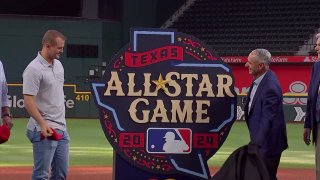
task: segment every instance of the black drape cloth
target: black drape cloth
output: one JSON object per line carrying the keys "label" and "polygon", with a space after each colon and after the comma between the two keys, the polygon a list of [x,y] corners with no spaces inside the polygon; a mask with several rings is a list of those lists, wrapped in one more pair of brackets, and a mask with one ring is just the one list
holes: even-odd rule
{"label": "black drape cloth", "polygon": [[267,168],[266,167],[263,160],[259,154],[258,151],[258,147],[254,145],[250,144],[241,147],[237,149],[231,154],[223,165],[220,169],[211,179],[212,180],[270,180]]}

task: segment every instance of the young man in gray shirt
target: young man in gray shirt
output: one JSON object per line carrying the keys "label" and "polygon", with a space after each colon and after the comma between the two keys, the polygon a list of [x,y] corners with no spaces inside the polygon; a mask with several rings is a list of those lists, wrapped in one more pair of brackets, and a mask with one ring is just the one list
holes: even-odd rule
{"label": "young man in gray shirt", "polygon": [[51,179],[66,179],[68,173],[69,151],[69,136],[66,130],[64,95],[63,87],[64,83],[64,68],[59,60],[60,56],[64,49],[66,37],[56,30],[48,30],[44,35],[42,41],[42,49],[34,60],[29,63],[23,74],[23,92],[25,104],[25,107],[30,116],[30,117],[27,127],[27,136],[33,145],[34,167],[33,166],[32,180],[37,179],[49,179],[49,171],[51,175]]}

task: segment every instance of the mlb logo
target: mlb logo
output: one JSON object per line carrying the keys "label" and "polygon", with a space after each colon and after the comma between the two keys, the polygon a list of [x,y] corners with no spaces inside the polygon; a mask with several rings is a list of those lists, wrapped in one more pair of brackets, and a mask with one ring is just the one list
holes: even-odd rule
{"label": "mlb logo", "polygon": [[148,128],[147,133],[147,145],[146,149],[148,153],[174,154],[188,154],[191,152],[192,148],[192,133],[191,129],[187,128]]}

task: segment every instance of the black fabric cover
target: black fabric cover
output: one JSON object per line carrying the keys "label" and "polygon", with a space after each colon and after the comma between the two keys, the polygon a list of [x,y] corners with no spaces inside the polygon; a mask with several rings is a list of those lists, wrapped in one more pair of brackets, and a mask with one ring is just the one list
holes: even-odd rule
{"label": "black fabric cover", "polygon": [[258,151],[258,147],[254,145],[251,144],[240,147],[231,154],[223,165],[220,169],[211,179],[212,180],[270,180],[267,168],[266,167],[263,160],[259,154]]}

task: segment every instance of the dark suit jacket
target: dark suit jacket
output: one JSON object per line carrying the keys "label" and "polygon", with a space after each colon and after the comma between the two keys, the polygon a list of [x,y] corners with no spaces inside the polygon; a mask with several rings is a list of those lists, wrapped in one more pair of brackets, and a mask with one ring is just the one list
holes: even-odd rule
{"label": "dark suit jacket", "polygon": [[316,121],[316,105],[317,101],[319,84],[320,80],[320,62],[318,62],[314,64],[312,68],[311,79],[309,84],[308,97],[307,102],[307,106],[306,117],[304,127],[307,128],[311,128],[312,130],[312,137],[313,143],[315,142],[316,138],[316,132],[317,134],[316,128],[317,130]]}
{"label": "dark suit jacket", "polygon": [[249,91],[246,99],[245,110],[245,118],[247,125],[249,129],[251,142],[259,146],[260,147],[259,151],[261,155],[266,156],[270,156],[279,155],[284,150],[288,147],[287,141],[287,137],[286,128],[284,117],[283,106],[282,101],[283,103],[282,91],[278,80],[275,74],[270,70],[268,70],[263,78],[260,83],[257,89],[254,97],[252,103],[250,111],[248,111],[248,108],[252,86]]}

